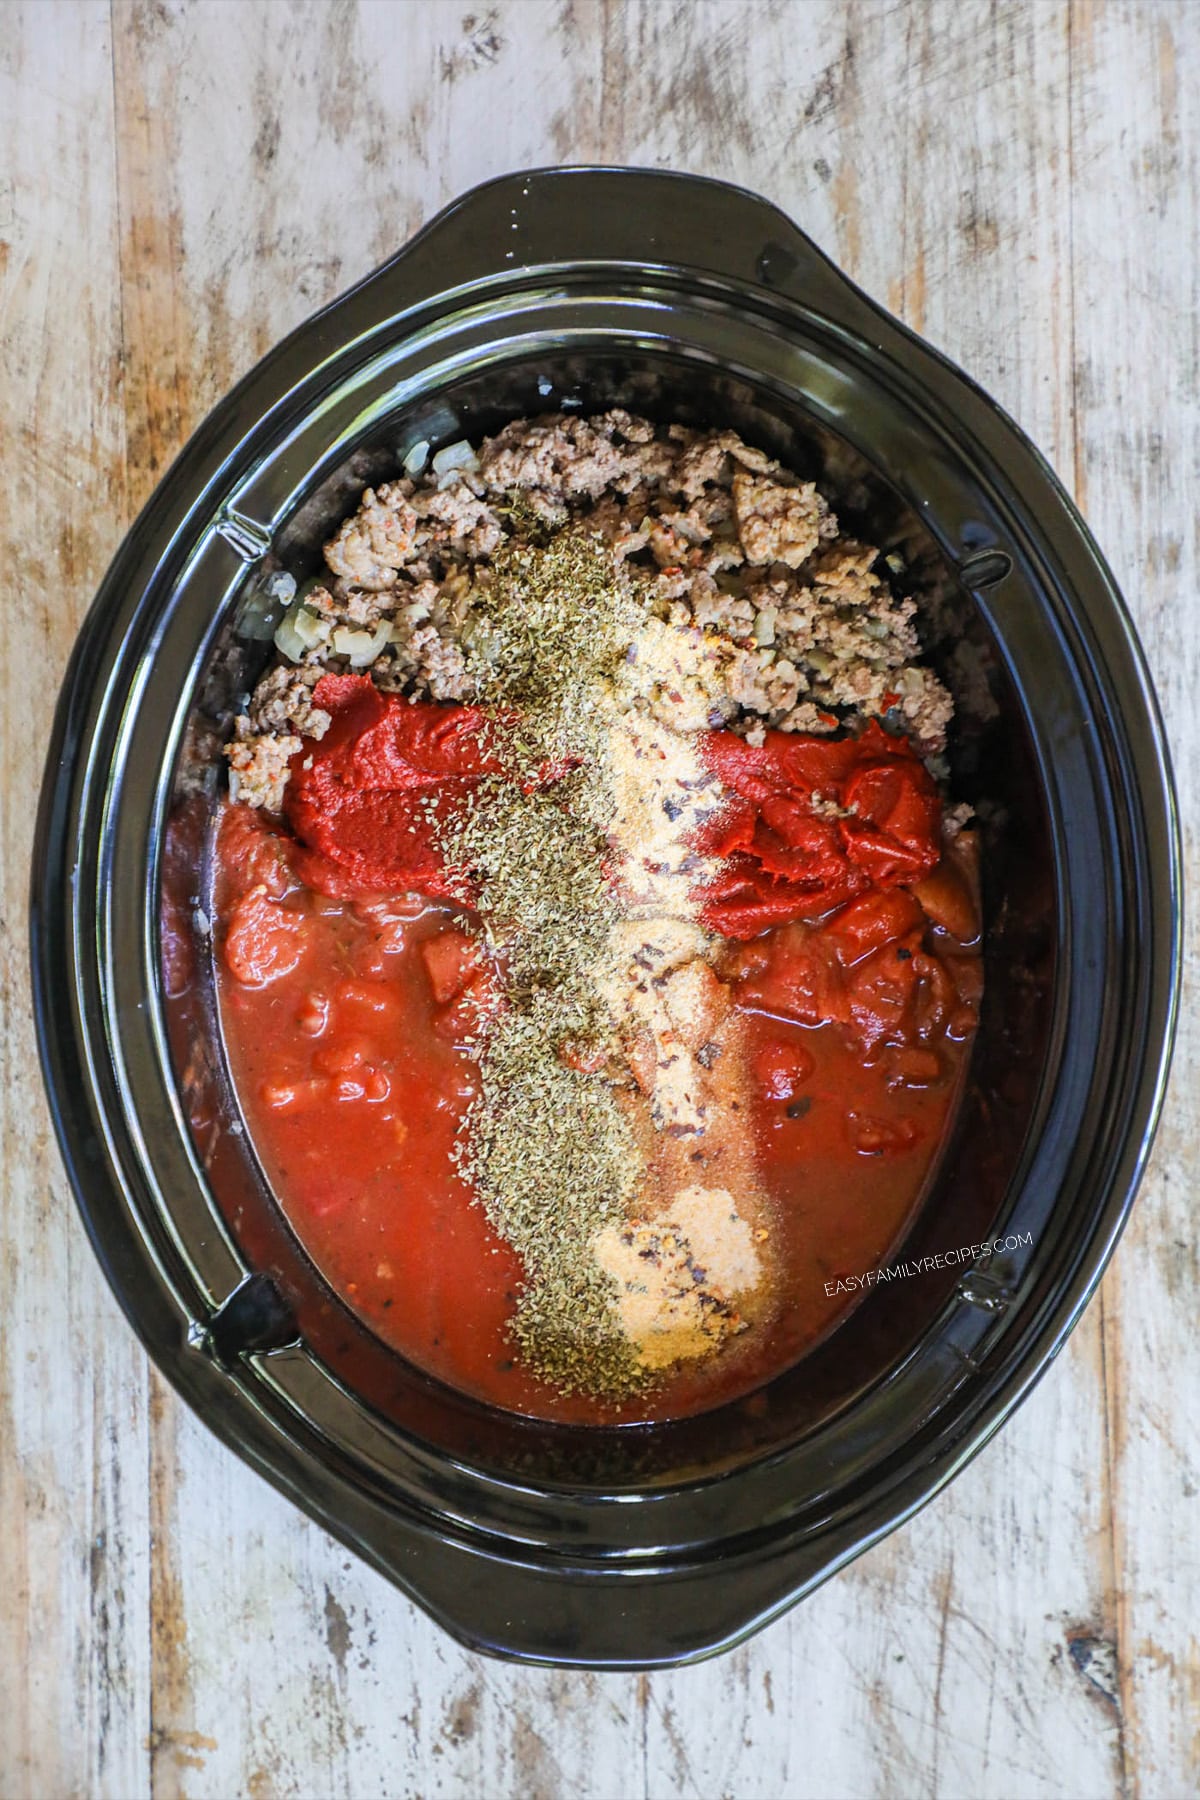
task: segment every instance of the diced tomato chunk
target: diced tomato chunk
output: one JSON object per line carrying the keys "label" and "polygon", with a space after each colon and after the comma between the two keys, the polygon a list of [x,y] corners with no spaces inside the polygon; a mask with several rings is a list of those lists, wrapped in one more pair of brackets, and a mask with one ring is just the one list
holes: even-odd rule
{"label": "diced tomato chunk", "polygon": [[936,1083],[942,1076],[942,1063],[938,1053],[926,1045],[896,1046],[888,1052],[885,1064],[888,1087],[925,1088]]}
{"label": "diced tomato chunk", "polygon": [[272,898],[280,900],[297,882],[292,868],[297,847],[294,840],[269,824],[261,814],[245,806],[229,807],[223,819],[221,854],[225,866],[236,873],[238,885],[243,892],[260,883]]}
{"label": "diced tomato chunk", "polygon": [[912,892],[931,921],[964,945],[975,943],[980,933],[976,901],[963,870],[947,855],[929,875],[913,886]]}
{"label": "diced tomato chunk", "polygon": [[499,1003],[498,989],[490,970],[482,967],[434,1020],[433,1029],[436,1035],[458,1044],[474,1035]]}
{"label": "diced tomato chunk", "polygon": [[922,926],[924,917],[921,906],[908,891],[900,888],[872,890],[852,901],[824,925],[825,933],[833,940],[840,961],[845,967],[853,966],[875,951],[905,936]]}
{"label": "diced tomato chunk", "polygon": [[799,923],[779,928],[770,941],[771,958],[765,970],[742,980],[737,986],[736,1001],[740,1007],[813,1026],[830,1021],[849,1022],[850,1010],[844,979],[831,944],[825,942],[820,933]]}
{"label": "diced tomato chunk", "polygon": [[241,898],[233,909],[224,944],[224,959],[231,973],[240,981],[249,986],[261,986],[290,973],[297,967],[303,952],[304,914],[270,897],[266,885],[259,883]]}
{"label": "diced tomato chunk", "polygon": [[359,1010],[382,1022],[399,1018],[402,1008],[401,996],[394,986],[382,981],[347,978],[339,982],[334,991],[334,998],[341,1005]]}
{"label": "diced tomato chunk", "polygon": [[434,1000],[437,1005],[445,1005],[461,993],[479,971],[484,957],[483,949],[478,939],[461,930],[449,928],[426,940],[421,947],[422,955],[430,980]]}
{"label": "diced tomato chunk", "polygon": [[779,1101],[790,1101],[812,1076],[815,1066],[813,1056],[801,1045],[793,1042],[771,1041],[764,1045],[755,1059],[755,1071],[763,1094],[766,1098]]}
{"label": "diced tomato chunk", "polygon": [[912,1014],[915,1000],[919,993],[918,949],[921,935],[919,931],[909,934],[907,941],[888,942],[867,955],[848,972],[851,1016],[863,1045],[869,1049],[879,1043],[905,1041],[913,1032]]}
{"label": "diced tomato chunk", "polygon": [[297,1011],[296,1022],[299,1029],[307,1036],[315,1038],[322,1036],[328,1026],[330,1014],[330,1003],[320,992],[313,991],[305,995]]}
{"label": "diced tomato chunk", "polygon": [[909,1150],[920,1141],[921,1133],[909,1120],[898,1118],[886,1120],[852,1110],[847,1116],[847,1125],[851,1143],[860,1154],[867,1155],[893,1154]]}
{"label": "diced tomato chunk", "polygon": [[368,1039],[354,1035],[342,1035],[317,1049],[312,1056],[313,1067],[322,1074],[330,1076],[342,1076],[356,1070],[368,1060],[372,1047]]}

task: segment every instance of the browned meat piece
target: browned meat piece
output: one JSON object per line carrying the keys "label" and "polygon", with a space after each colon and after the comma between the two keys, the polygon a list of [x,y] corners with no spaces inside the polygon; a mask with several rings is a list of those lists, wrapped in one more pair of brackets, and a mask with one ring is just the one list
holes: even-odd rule
{"label": "browned meat piece", "polygon": [[414,548],[418,519],[410,500],[411,483],[399,482],[365,490],[358,511],[343,524],[325,547],[325,560],[334,574],[359,587],[372,591],[390,588]]}
{"label": "browned meat piece", "polygon": [[750,563],[760,565],[781,562],[792,568],[799,568],[817,548],[820,540],[836,535],[837,525],[826,502],[811,482],[786,487],[768,478],[740,472],[733,477],[734,503],[740,541]]}
{"label": "browned meat piece", "polygon": [[246,733],[296,733],[320,739],[330,724],[330,714],[312,703],[312,691],[324,672],[320,666],[283,664],[269,671],[256,688],[246,722]]}
{"label": "browned meat piece", "polygon": [[277,812],[281,809],[284,791],[288,777],[290,759],[302,746],[302,738],[292,735],[247,735],[234,740],[225,748],[230,770],[230,793],[233,800],[249,806]]}
{"label": "browned meat piece", "polygon": [[[435,542],[443,554],[446,549],[469,560],[490,556],[504,537],[500,519],[485,500],[474,493],[465,480],[460,478],[448,486],[416,502],[417,510],[425,520],[433,521]],[[417,543],[422,543],[427,535],[418,531]]]}
{"label": "browned meat piece", "polygon": [[480,455],[480,477],[491,492],[525,489],[539,490],[559,500],[583,495],[595,501],[609,488],[625,494],[643,480],[645,464],[644,446],[615,441],[609,414],[594,421],[560,414],[533,421],[518,421],[484,443]]}

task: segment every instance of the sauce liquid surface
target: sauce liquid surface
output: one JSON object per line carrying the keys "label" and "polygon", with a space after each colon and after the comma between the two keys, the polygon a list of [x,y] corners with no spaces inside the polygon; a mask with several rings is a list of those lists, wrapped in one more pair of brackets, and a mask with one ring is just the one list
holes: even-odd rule
{"label": "sauce liquid surface", "polygon": [[771,1015],[762,979],[737,982],[755,1079],[753,1131],[779,1275],[773,1320],[732,1341],[718,1357],[674,1371],[622,1405],[556,1392],[514,1361],[507,1329],[523,1274],[518,1257],[495,1233],[454,1167],[453,1152],[462,1121],[479,1087],[475,1064],[455,1042],[464,1029],[453,999],[436,998],[425,946],[457,927],[451,911],[416,901],[372,904],[322,897],[296,882],[289,843],[247,808],[229,807],[221,820],[216,853],[217,981],[221,1019],[233,1082],[266,1178],[295,1233],[327,1282],[383,1341],[430,1374],[480,1399],[511,1410],[571,1423],[617,1423],[686,1416],[745,1394],[795,1362],[855,1303],[825,1285],[884,1263],[920,1201],[952,1115],[969,1049],[969,1035],[940,1039],[935,1051],[865,1053],[841,1024],[805,1025]]}

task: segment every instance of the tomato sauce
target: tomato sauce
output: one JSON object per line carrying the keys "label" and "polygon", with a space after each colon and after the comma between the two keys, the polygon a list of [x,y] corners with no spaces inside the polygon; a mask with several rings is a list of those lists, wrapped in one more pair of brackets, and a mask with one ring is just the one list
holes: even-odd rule
{"label": "tomato sauce", "polygon": [[[754,1086],[752,1130],[772,1220],[781,1301],[769,1326],[734,1339],[720,1355],[672,1374],[623,1406],[552,1391],[514,1360],[507,1330],[523,1275],[518,1257],[494,1232],[455,1169],[454,1146],[479,1078],[464,1045],[489,982],[414,798],[452,805],[484,769],[463,708],[413,707],[366,695],[358,678],[324,678],[315,698],[336,713],[327,738],[295,759],[287,828],[241,806],[224,809],[216,843],[217,986],[233,1082],[268,1182],[302,1243],[330,1284],[384,1341],[432,1375],[497,1406],[572,1422],[607,1422],[685,1416],[749,1391],[780,1371],[829,1331],[852,1302],[825,1285],[885,1262],[925,1192],[959,1092],[978,1001],[977,914],[967,853],[941,857],[937,794],[916,757],[879,731],[848,745],[788,739],[787,753],[824,759],[783,781],[770,743],[757,757],[739,740],[709,745],[737,805],[724,819],[728,879],[706,919],[732,939],[725,974],[744,1019]],[[810,795],[819,778],[823,810],[788,799],[802,778]]]}

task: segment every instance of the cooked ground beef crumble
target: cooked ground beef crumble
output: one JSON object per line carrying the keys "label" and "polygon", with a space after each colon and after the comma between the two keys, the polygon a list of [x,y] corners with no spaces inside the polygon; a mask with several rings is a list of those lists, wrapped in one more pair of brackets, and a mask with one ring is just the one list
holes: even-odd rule
{"label": "cooked ground beef crumble", "polygon": [[477,600],[494,579],[490,559],[506,536],[542,538],[572,522],[604,539],[649,611],[675,625],[695,628],[723,669],[723,692],[713,722],[759,743],[766,728],[821,734],[878,715],[929,757],[942,751],[953,702],[932,671],[921,663],[913,600],[893,594],[876,549],[843,534],[825,496],[735,433],[666,426],[615,409],[589,418],[559,414],[511,423],[474,452],[465,443],[440,453],[429,467],[366,491],[324,550],[331,578],[302,594],[275,640],[284,658],[261,679],[227,749],[233,798],[277,811],[301,736],[321,738],[330,720],[312,701],[312,689],[326,669],[360,668],[383,690],[446,702],[474,698],[464,649],[486,625]]}

